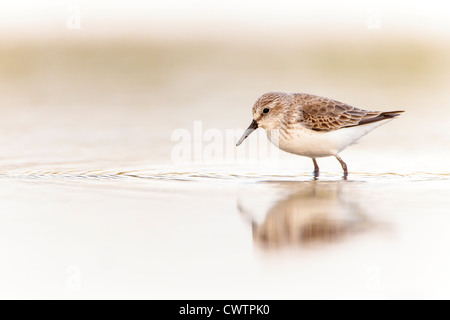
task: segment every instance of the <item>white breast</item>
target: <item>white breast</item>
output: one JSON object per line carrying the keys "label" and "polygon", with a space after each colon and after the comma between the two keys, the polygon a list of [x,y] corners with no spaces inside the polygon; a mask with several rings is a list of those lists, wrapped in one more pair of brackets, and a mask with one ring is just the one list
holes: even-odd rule
{"label": "white breast", "polygon": [[282,150],[294,154],[313,158],[326,157],[336,155],[350,145],[354,144],[365,135],[377,127],[390,120],[386,120],[358,126],[340,129],[329,132],[322,132],[310,130],[305,128],[299,124],[294,128],[285,133],[277,129],[269,130],[267,132],[268,139],[276,146]]}

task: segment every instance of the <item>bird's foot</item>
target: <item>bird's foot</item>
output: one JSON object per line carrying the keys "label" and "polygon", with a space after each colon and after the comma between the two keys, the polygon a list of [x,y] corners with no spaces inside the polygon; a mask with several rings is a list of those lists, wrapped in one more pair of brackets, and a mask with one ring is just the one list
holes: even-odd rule
{"label": "bird's foot", "polygon": [[313,171],[313,178],[314,180],[318,180],[319,176],[320,176],[320,172],[318,170],[316,171],[317,170]]}

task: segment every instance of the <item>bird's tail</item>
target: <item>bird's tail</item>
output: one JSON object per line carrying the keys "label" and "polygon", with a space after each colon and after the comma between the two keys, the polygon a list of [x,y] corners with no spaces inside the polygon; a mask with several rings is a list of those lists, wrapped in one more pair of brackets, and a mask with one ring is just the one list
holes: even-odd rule
{"label": "bird's tail", "polygon": [[390,111],[386,112],[383,112],[378,115],[374,117],[367,118],[363,118],[359,123],[358,125],[361,125],[376,122],[380,121],[394,118],[398,116],[405,111]]}
{"label": "bird's tail", "polygon": [[398,116],[402,113],[406,111],[390,111],[388,112],[382,112],[379,116],[386,118],[384,119],[394,118]]}

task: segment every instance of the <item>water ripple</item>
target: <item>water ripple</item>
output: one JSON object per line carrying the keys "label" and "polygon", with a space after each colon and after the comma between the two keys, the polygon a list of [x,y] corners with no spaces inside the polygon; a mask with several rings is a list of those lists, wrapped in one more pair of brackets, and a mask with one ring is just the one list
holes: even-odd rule
{"label": "water ripple", "polygon": [[[50,170],[46,169],[26,170],[17,169],[13,170],[0,172],[0,177],[4,179],[11,178],[38,179],[78,179],[111,180],[136,179],[147,180],[183,181],[250,182],[275,181],[300,181],[313,179],[311,173],[299,173],[285,170],[280,173],[275,171],[257,172],[246,168],[234,167],[181,168],[171,167],[164,168],[124,169],[97,170],[79,169],[70,169]],[[353,181],[406,181],[410,182],[419,181],[427,181],[450,180],[450,173],[410,172],[403,173],[383,172],[354,172],[349,175],[348,180]],[[340,174],[323,172],[318,180],[339,180],[343,177]]]}

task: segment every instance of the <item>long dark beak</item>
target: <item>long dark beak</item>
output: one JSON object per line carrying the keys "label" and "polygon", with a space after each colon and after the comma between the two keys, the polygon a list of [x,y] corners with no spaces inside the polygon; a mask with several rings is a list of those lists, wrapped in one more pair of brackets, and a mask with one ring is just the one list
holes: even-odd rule
{"label": "long dark beak", "polygon": [[258,124],[254,119],[248,128],[244,133],[243,135],[239,140],[236,145],[237,146],[238,146],[254,131],[258,128]]}

